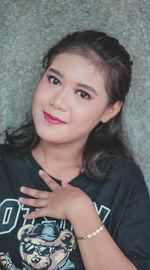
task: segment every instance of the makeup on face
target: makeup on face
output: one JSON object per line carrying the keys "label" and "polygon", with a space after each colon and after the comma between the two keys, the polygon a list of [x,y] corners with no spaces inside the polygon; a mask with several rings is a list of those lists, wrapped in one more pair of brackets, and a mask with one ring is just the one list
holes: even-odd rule
{"label": "makeup on face", "polygon": [[65,122],[58,118],[46,112],[44,112],[44,117],[47,122],[54,125],[60,125],[65,124]]}
{"label": "makeup on face", "polygon": [[50,143],[61,143],[66,145],[72,143],[74,147],[84,145],[91,130],[104,118],[106,111],[106,107],[108,103],[108,98],[105,89],[105,81],[103,75],[85,58],[81,56],[72,54],[59,54],[54,60],[51,65],[45,73],[37,88],[33,103],[32,111],[36,130],[40,138]]}

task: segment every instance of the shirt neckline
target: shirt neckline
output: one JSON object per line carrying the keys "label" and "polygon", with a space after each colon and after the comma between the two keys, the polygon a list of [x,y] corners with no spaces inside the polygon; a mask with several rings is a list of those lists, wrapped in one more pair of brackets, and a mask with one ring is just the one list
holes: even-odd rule
{"label": "shirt neckline", "polygon": [[[37,174],[37,171],[41,170],[40,169],[45,171],[35,159],[32,154],[32,153],[31,151],[28,155],[28,162],[29,160],[28,164],[36,171]],[[83,172],[81,172],[70,181],[69,180],[68,184],[75,185],[82,179],[80,178],[86,174]],[[60,184],[61,184],[62,180],[58,179],[53,176],[49,174],[50,178],[51,177]]]}

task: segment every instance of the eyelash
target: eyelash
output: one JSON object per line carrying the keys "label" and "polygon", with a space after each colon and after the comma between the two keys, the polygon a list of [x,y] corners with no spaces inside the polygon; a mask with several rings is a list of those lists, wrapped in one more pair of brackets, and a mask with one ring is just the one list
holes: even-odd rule
{"label": "eyelash", "polygon": [[[81,90],[77,90],[75,91],[78,96],[84,99],[91,99],[91,96],[85,91]],[[83,96],[79,96],[78,93],[83,94],[84,94],[84,98]],[[86,96],[86,97],[85,98],[85,96]]]}
{"label": "eyelash", "polygon": [[[56,77],[52,75],[48,75],[47,77],[49,82],[50,83],[54,85],[62,86],[61,85],[61,84],[60,80],[56,78]],[[83,99],[91,99],[91,97],[86,91],[80,90],[76,90],[75,92],[77,95],[78,96]],[[83,94],[84,94],[84,97],[79,95],[78,94],[78,93]]]}
{"label": "eyelash", "polygon": [[[60,80],[55,77],[56,76],[51,75],[46,76],[48,77],[48,81],[52,84],[56,85],[61,86],[61,82],[59,81]],[[52,80],[52,81],[51,82],[51,80]],[[56,82],[57,82],[57,83],[56,84]]]}

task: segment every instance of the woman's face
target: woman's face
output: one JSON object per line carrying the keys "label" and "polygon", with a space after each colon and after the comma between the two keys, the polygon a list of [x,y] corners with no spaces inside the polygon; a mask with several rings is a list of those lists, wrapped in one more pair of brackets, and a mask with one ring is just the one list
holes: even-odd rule
{"label": "woman's face", "polygon": [[85,144],[88,135],[91,131],[100,121],[105,122],[109,120],[112,117],[110,107],[107,106],[108,102],[108,98],[105,89],[105,84],[103,76],[89,59],[81,55],[70,53],[62,53],[55,57],[55,58],[42,78],[37,88],[33,102],[33,118],[36,130],[41,139],[53,143],[75,143],[83,145]]}

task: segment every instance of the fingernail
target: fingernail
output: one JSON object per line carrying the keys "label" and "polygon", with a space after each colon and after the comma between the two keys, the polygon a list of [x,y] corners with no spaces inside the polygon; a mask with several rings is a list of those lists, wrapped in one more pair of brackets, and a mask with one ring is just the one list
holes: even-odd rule
{"label": "fingernail", "polygon": [[24,191],[24,187],[25,188],[23,185],[21,188],[20,186],[20,191]]}
{"label": "fingernail", "polygon": [[41,175],[45,172],[43,170],[39,170],[39,174]]}

